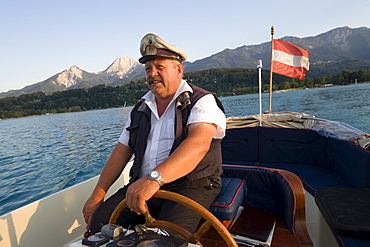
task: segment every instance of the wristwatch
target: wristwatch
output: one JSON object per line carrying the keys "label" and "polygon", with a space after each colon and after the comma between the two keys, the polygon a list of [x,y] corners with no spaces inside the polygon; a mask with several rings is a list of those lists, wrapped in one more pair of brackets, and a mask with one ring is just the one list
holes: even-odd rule
{"label": "wristwatch", "polygon": [[154,180],[158,182],[160,186],[161,187],[164,183],[163,179],[159,171],[155,170],[152,170],[149,174],[149,178],[150,180]]}

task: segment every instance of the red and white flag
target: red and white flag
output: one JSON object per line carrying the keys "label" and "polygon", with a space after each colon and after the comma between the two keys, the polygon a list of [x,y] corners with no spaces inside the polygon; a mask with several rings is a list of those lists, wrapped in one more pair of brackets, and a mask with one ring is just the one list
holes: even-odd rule
{"label": "red and white flag", "polygon": [[309,69],[309,56],[308,51],[298,47],[290,42],[279,40],[273,39],[272,47],[273,51],[272,64],[272,72],[274,72],[286,76],[303,80],[305,76]]}

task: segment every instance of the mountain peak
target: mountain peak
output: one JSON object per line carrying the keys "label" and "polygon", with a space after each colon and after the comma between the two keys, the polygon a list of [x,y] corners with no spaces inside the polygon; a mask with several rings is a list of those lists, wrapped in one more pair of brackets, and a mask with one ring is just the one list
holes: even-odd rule
{"label": "mountain peak", "polygon": [[139,62],[127,56],[121,56],[123,57],[118,57],[107,69],[99,73],[109,74],[107,75],[113,76],[117,76],[122,79],[124,76],[126,74],[132,69],[139,64]]}
{"label": "mountain peak", "polygon": [[72,65],[69,70],[69,71],[74,72],[82,71],[80,68],[75,65]]}
{"label": "mountain peak", "polygon": [[55,81],[53,81],[53,83],[59,85],[63,85],[67,88],[68,88],[76,84],[78,79],[82,79],[83,78],[82,73],[83,75],[83,70],[74,65],[72,66],[71,66],[69,70],[65,70],[58,75]]}

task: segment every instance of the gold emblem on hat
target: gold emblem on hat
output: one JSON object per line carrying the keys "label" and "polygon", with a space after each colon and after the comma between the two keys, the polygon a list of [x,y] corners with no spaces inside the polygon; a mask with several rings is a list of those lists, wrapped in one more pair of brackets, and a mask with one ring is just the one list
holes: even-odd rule
{"label": "gold emblem on hat", "polygon": [[156,55],[157,53],[157,48],[155,46],[151,45],[147,45],[145,51],[146,55]]}

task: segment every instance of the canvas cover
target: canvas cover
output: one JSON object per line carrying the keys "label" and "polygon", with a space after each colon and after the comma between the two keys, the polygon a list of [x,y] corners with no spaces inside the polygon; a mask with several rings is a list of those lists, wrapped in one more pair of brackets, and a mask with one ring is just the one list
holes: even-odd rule
{"label": "canvas cover", "polygon": [[249,127],[256,127],[258,126],[284,128],[298,128],[313,129],[323,136],[336,139],[349,141],[366,150],[370,150],[370,135],[364,132],[344,123],[318,118],[312,115],[301,113],[286,111],[281,111],[272,113],[257,115],[233,117],[227,117],[227,129]]}

